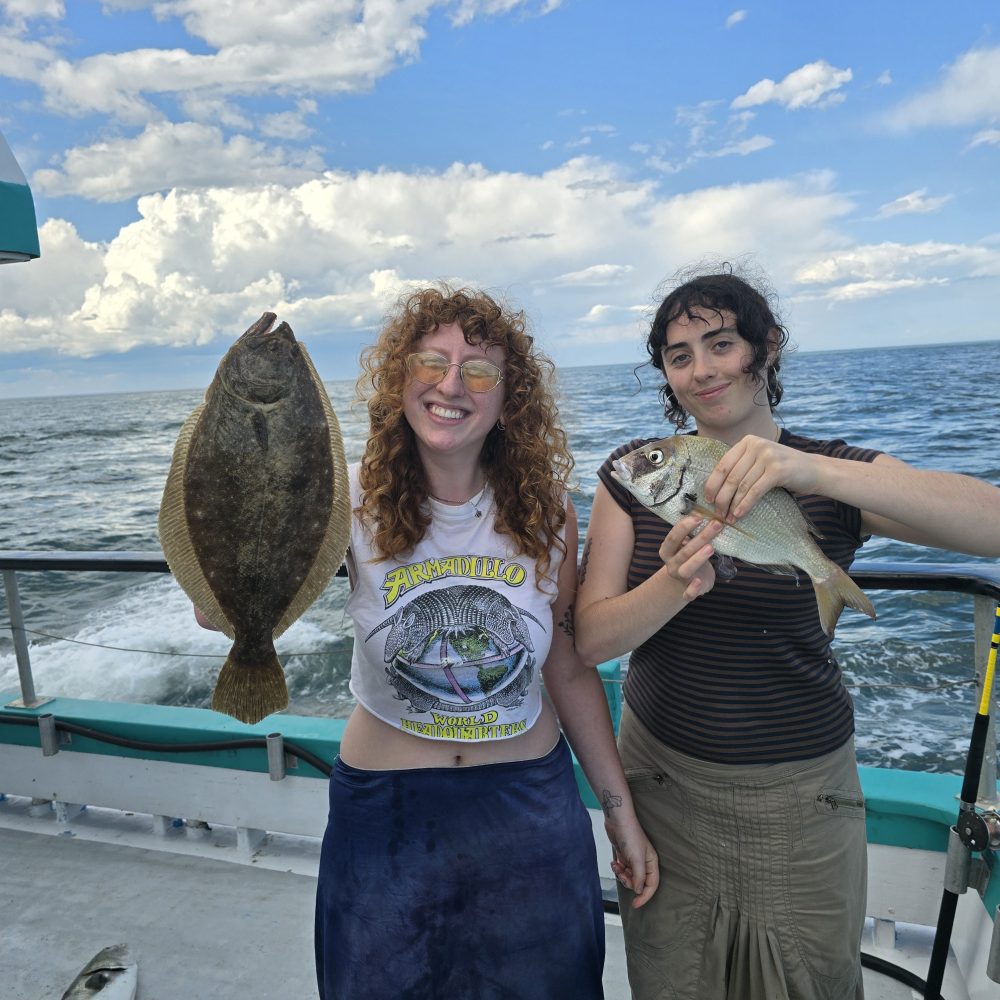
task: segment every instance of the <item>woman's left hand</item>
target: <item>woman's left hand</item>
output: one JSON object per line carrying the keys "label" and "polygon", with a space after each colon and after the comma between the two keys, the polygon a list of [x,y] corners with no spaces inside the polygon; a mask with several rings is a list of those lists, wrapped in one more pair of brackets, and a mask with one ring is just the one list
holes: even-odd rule
{"label": "woman's left hand", "polygon": [[625,830],[622,824],[606,822],[605,827],[613,852],[611,867],[616,879],[635,894],[631,904],[632,908],[639,908],[651,899],[659,884],[659,868],[658,855],[639,825],[637,821],[629,825],[631,829]]}
{"label": "woman's left hand", "polygon": [[813,491],[814,479],[814,467],[808,454],[764,438],[748,435],[732,446],[720,460],[705,482],[704,491],[705,499],[714,505],[715,512],[730,523],[746,515],[771,488],[782,487],[796,493],[808,493]]}

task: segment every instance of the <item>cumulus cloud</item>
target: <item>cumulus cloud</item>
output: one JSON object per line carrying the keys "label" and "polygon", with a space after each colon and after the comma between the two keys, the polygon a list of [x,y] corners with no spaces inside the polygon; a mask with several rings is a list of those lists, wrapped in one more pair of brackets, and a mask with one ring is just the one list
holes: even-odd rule
{"label": "cumulus cloud", "polygon": [[954,196],[950,194],[942,196],[926,198],[927,189],[923,188],[909,193],[881,206],[878,213],[878,218],[885,218],[905,214],[926,214],[936,212],[945,204],[952,200]]}
{"label": "cumulus cloud", "polygon": [[585,315],[579,318],[578,322],[589,325],[607,326],[611,324],[615,326],[620,326],[623,319],[630,319],[632,314],[643,314],[647,307],[639,305],[622,305],[598,303],[592,306]]}
{"label": "cumulus cloud", "polygon": [[64,5],[62,0],[0,0],[0,10],[11,20],[16,23],[42,17],[54,19],[58,19],[64,17]]}
{"label": "cumulus cloud", "polygon": [[738,9],[728,16],[725,22],[725,28],[728,29],[745,20],[747,13],[745,9]]}
{"label": "cumulus cloud", "polygon": [[802,286],[830,286],[805,292],[797,297],[842,301],[870,298],[902,290],[944,284],[971,278],[1000,278],[1000,251],[987,246],[924,241],[913,245],[892,242],[854,247],[822,257],[800,267],[793,276],[793,281]]}
{"label": "cumulus cloud", "polygon": [[0,269],[0,352],[17,352],[45,347],[76,356],[127,350],[138,345],[199,345],[246,328],[266,308],[277,310],[301,335],[363,342],[400,289],[443,277],[513,292],[530,312],[559,318],[553,335],[561,342],[585,333],[589,343],[620,335],[635,302],[645,302],[664,274],[696,258],[756,250],[786,275],[802,254],[815,259],[844,243],[835,223],[854,206],[834,189],[832,174],[812,174],[787,180],[706,189],[681,195],[664,195],[652,181],[636,182],[607,162],[581,156],[539,175],[488,171],[477,164],[455,164],[441,172],[329,172],[303,183],[172,191],[138,199],[139,218],[105,244],[86,243],[68,223],[52,220],[41,227],[42,259],[21,267],[16,283]]}
{"label": "cumulus cloud", "polygon": [[189,93],[181,96],[180,106],[187,119],[202,123],[217,123],[227,128],[249,132],[253,130],[253,119],[236,103],[223,98],[200,93]]}
{"label": "cumulus cloud", "polygon": [[32,177],[32,185],[41,193],[55,196],[72,194],[102,202],[120,202],[147,193],[178,187],[240,186],[267,182],[295,184],[319,175],[325,166],[317,154],[293,154],[242,135],[225,138],[221,130],[215,127],[188,122],[179,124],[161,123],[147,126],[138,137],[106,140],[90,146],[70,149],[65,155],[60,168],[39,169]]}
{"label": "cumulus cloud", "polygon": [[954,126],[984,124],[1000,121],[1000,47],[973,49],[963,54],[952,64],[944,69],[940,81],[933,87],[903,102],[888,114],[887,123],[893,130],[904,131],[937,125]]}
{"label": "cumulus cloud", "polygon": [[946,278],[929,278],[919,279],[903,278],[888,280],[875,280],[848,282],[811,296],[796,296],[800,301],[810,298],[831,303],[840,302],[852,302],[875,298],[902,291],[912,291],[918,289],[949,284]]}
{"label": "cumulus cloud", "polygon": [[551,280],[551,285],[588,286],[602,286],[612,284],[629,274],[635,268],[631,265],[596,264],[580,270],[557,276]]}
{"label": "cumulus cloud", "polygon": [[768,78],[758,81],[743,94],[732,101],[731,107],[737,109],[753,107],[772,102],[780,104],[791,110],[807,107],[824,107],[843,100],[843,94],[838,90],[851,80],[853,75],[851,69],[838,69],[822,59],[796,69],[778,83]]}
{"label": "cumulus cloud", "polygon": [[[75,115],[103,112],[129,124],[144,124],[159,119],[156,101],[168,94],[185,103],[277,93],[330,94],[364,91],[394,69],[418,57],[426,34],[425,21],[436,6],[452,10],[454,24],[464,24],[478,16],[502,14],[521,9],[544,15],[559,6],[552,0],[400,0],[392,4],[376,0],[334,4],[308,0],[261,0],[249,5],[230,0],[159,0],[154,11],[159,20],[180,19],[186,32],[209,51],[144,48],[92,55],[76,61],[60,55],[56,44],[31,44],[9,37],[0,42],[0,63],[6,76],[38,84],[52,110]],[[105,12],[137,7],[132,0],[106,0]],[[13,6],[40,7],[23,0]]]}
{"label": "cumulus cloud", "polygon": [[260,130],[263,135],[274,138],[291,139],[302,139],[312,135],[314,130],[306,124],[305,118],[310,115],[315,115],[318,109],[317,103],[312,100],[302,100],[298,102],[295,110],[277,113],[265,116],[261,123]]}

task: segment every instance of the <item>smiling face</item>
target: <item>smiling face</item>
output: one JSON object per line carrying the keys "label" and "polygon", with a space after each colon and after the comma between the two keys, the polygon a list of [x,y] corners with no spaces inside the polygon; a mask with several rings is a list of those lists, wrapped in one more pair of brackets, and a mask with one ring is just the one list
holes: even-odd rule
{"label": "smiling face", "polygon": [[412,352],[431,352],[443,356],[451,366],[442,381],[434,385],[428,385],[410,376],[403,391],[404,414],[416,438],[418,450],[425,463],[432,457],[463,456],[477,464],[486,437],[502,415],[505,398],[503,382],[488,392],[473,392],[463,383],[458,365],[471,360],[486,360],[504,370],[505,350],[498,346],[485,347],[467,344],[461,325],[453,323],[440,326],[414,344]]}
{"label": "smiling face", "polygon": [[727,310],[717,311],[700,307],[691,307],[690,315],[682,314],[668,324],[662,353],[663,369],[671,390],[680,405],[695,419],[699,433],[731,443],[748,433],[771,434],[774,425],[767,397],[759,379],[745,371],[753,355],[750,344],[738,335],[735,314]]}

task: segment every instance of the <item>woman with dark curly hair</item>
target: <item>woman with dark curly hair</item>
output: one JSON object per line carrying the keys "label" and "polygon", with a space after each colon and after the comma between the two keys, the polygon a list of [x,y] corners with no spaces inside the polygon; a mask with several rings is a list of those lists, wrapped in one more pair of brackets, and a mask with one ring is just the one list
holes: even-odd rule
{"label": "woman with dark curly hair", "polygon": [[640,907],[656,889],[657,860],[637,822],[615,747],[607,704],[598,672],[581,664],[572,642],[578,529],[567,486],[572,465],[550,387],[551,365],[535,348],[522,314],[508,311],[482,292],[429,288],[402,299],[374,345],[363,354],[359,391],[370,411],[370,436],[361,464],[351,469],[353,524],[348,560],[352,589],[348,602],[355,638],[350,687],[358,703],[347,725],[330,784],[330,819],[322,850],[317,901],[316,953],[322,1000],[395,1000],[399,998],[586,1000],[603,996],[604,921],[591,824],[580,799],[562,725],[604,810],[618,874],[628,882]]}
{"label": "woman with dark curly hair", "polygon": [[703,485],[716,519],[694,512],[670,525],[637,501],[617,478],[616,460],[640,447],[654,464],[664,453],[655,437],[636,439],[615,450],[601,469],[583,556],[577,615],[577,647],[586,663],[632,651],[625,687],[619,746],[638,816],[659,854],[661,888],[647,908],[622,910],[630,982],[634,1000],[859,1000],[863,995],[860,955],[866,888],[865,809],[855,760],[852,707],[808,582],[736,560],[736,576],[723,582],[712,544],[725,525],[738,526],[762,496],[776,486],[792,492],[817,529],[823,552],[845,572],[865,539],[872,534],[974,554],[1000,555],[1000,490],[967,476],[919,470],[879,451],[805,437],[778,426],[774,412],[783,394],[779,375],[787,334],[772,308],[769,294],[727,269],[687,276],[660,304],[646,342],[651,362],[664,376],[661,392],[666,417],[679,431],[693,418],[695,434],[730,445]]}

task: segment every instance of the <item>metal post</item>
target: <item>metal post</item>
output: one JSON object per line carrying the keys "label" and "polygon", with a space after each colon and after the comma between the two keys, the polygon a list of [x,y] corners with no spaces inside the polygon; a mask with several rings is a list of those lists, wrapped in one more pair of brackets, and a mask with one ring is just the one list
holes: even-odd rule
{"label": "metal post", "polygon": [[286,775],[284,753],[283,737],[281,733],[267,734],[266,740],[269,774],[272,781],[282,780]]}
{"label": "metal post", "polygon": [[4,570],[3,575],[6,599],[17,663],[22,697],[10,703],[9,707],[35,708],[51,699],[36,697],[31,669],[29,653],[24,630],[24,622],[14,570]]}
{"label": "metal post", "polygon": [[[974,597],[974,648],[977,703],[981,700],[995,617],[996,601],[990,597],[978,595]],[[991,710],[985,745],[976,806],[982,810],[1000,809],[1000,799],[997,786],[997,739],[995,722],[996,710]]]}
{"label": "metal post", "polygon": [[50,713],[38,716],[38,725],[41,748],[44,756],[52,756],[59,752],[57,729],[56,731],[55,717]]}
{"label": "metal post", "polygon": [[995,982],[1000,983],[1000,906],[998,906],[994,913],[994,926],[991,941],[990,951],[988,955],[986,973],[989,978]]}

